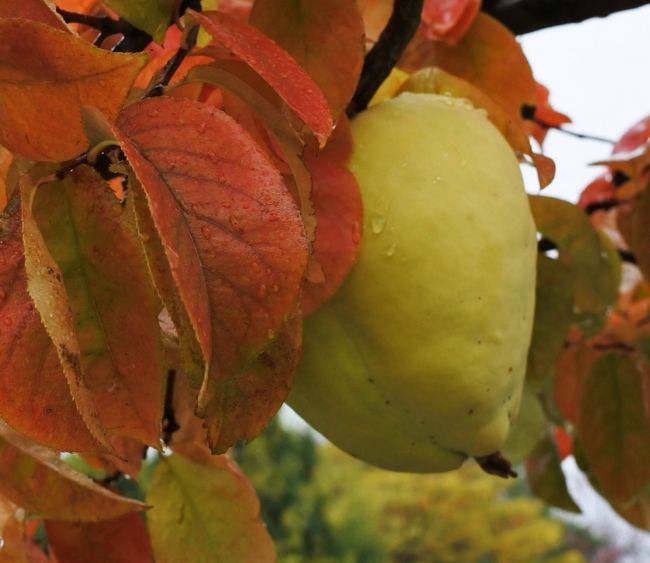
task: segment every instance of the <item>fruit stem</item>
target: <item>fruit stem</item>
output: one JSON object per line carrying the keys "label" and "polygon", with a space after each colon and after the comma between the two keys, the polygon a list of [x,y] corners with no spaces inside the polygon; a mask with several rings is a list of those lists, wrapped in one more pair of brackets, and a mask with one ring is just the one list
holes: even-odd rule
{"label": "fruit stem", "polygon": [[488,455],[475,458],[477,462],[484,471],[489,474],[504,478],[517,477],[517,473],[513,469],[511,463],[498,451]]}
{"label": "fruit stem", "polygon": [[381,84],[398,62],[407,46],[419,27],[421,15],[423,0],[395,0],[391,17],[376,43],[366,55],[356,91],[347,109],[347,116],[351,117],[364,110]]}

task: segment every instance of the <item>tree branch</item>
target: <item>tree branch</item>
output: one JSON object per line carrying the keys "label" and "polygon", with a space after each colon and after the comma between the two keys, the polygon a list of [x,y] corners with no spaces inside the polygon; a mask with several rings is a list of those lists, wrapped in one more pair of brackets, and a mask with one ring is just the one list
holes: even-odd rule
{"label": "tree branch", "polygon": [[395,0],[391,17],[377,42],[365,57],[360,79],[357,89],[347,109],[348,116],[352,117],[366,108],[373,95],[398,61],[405,49],[417,30],[420,22],[423,0]]}
{"label": "tree branch", "polygon": [[523,34],[554,26],[572,23],[578,23],[593,17],[604,17],[617,12],[636,8],[650,4],[650,0],[483,0],[482,10],[496,18],[509,28],[514,34]]}

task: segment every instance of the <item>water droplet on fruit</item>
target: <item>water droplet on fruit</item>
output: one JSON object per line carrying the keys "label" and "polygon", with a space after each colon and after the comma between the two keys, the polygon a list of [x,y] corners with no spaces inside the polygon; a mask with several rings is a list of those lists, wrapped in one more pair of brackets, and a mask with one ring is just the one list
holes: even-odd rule
{"label": "water droplet on fruit", "polygon": [[196,126],[198,127],[196,128],[198,133],[204,133],[207,127],[207,123],[203,122]]}
{"label": "water droplet on fruit", "polygon": [[267,286],[264,284],[260,284],[257,289],[257,297],[262,298],[266,297],[267,293]]}
{"label": "water droplet on fruit", "polygon": [[371,229],[374,234],[380,234],[384,230],[386,223],[386,217],[379,215],[374,215],[371,220]]}
{"label": "water droplet on fruit", "polygon": [[259,273],[261,270],[261,268],[258,262],[252,262],[251,265],[252,270],[256,273]]}
{"label": "water droplet on fruit", "polygon": [[396,246],[396,243],[392,243],[387,249],[385,253],[385,254],[387,257],[391,257],[394,255]]}

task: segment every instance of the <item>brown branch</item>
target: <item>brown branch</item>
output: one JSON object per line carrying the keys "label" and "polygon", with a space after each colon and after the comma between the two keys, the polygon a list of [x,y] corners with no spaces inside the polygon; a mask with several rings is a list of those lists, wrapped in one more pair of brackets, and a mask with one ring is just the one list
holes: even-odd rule
{"label": "brown branch", "polygon": [[348,116],[352,117],[365,109],[376,91],[398,61],[417,30],[420,22],[423,0],[395,0],[392,14],[386,27],[381,34],[377,42],[365,57],[360,79],[357,89],[347,109]]}
{"label": "brown branch", "polygon": [[620,11],[633,9],[650,4],[650,0],[484,0],[482,9],[500,21],[516,34],[523,34],[554,26],[572,23],[578,23],[590,18],[607,16]]}
{"label": "brown branch", "polygon": [[486,473],[504,478],[517,477],[517,473],[513,469],[511,463],[498,451],[494,453],[486,456],[475,458],[478,464]]}

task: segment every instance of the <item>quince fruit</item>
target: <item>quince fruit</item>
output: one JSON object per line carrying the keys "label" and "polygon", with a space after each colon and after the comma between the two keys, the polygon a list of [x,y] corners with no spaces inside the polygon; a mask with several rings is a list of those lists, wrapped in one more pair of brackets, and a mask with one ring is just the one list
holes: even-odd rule
{"label": "quince fruit", "polygon": [[348,453],[372,464],[395,471],[434,472],[455,469],[469,457],[497,459],[519,407],[532,328],[535,295],[536,233],[515,154],[484,114],[465,101],[443,96],[407,92],[370,108],[355,118],[351,124],[354,148],[349,167],[359,183],[364,207],[363,240],[358,261],[337,293],[305,321],[303,358],[288,403],[319,432]]}

